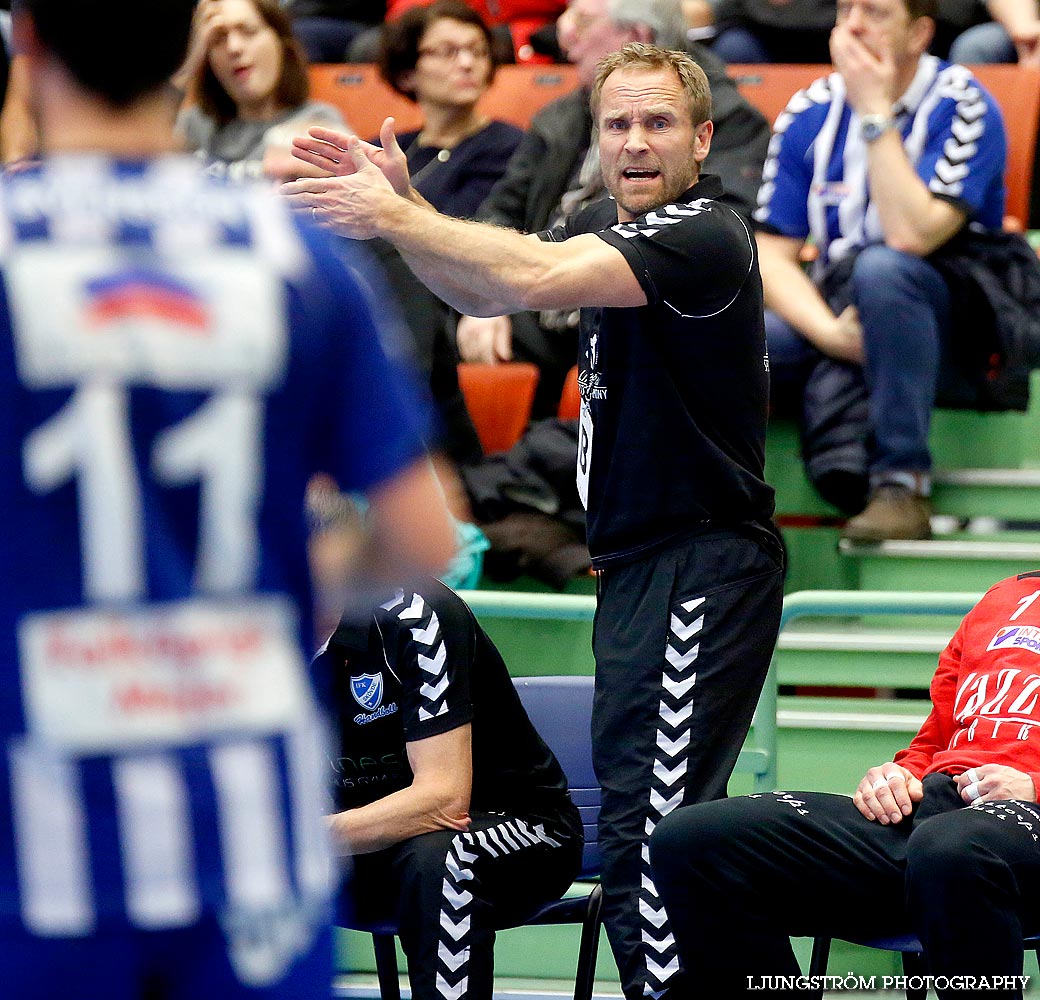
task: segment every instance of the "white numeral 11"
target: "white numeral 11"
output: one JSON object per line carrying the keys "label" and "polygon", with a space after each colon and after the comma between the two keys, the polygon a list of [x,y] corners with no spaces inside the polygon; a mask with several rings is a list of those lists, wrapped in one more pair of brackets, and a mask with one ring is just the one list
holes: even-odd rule
{"label": "white numeral 11", "polygon": [[199,542],[194,585],[208,593],[233,592],[254,582],[258,557],[256,521],[261,479],[259,440],[262,432],[261,403],[249,393],[225,393],[212,398],[189,417],[155,437],[151,469],[139,471],[134,463],[126,387],[98,380],[79,387],[59,412],[27,437],[23,451],[23,466],[27,484],[38,493],[47,493],[76,478],[86,598],[93,600],[131,600],[146,595],[146,577],[140,472],[167,486],[200,482]]}

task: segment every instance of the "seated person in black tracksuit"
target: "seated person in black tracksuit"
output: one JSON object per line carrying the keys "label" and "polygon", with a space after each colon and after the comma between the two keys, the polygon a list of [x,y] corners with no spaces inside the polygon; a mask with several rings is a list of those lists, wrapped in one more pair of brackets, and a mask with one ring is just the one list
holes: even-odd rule
{"label": "seated person in black tracksuit", "polygon": [[1013,576],[992,587],[966,617],[942,654],[930,687],[932,710],[908,748],[867,771],[853,795],[780,791],[709,802],[676,809],[655,828],[650,844],[653,875],[686,969],[694,970],[704,997],[805,997],[789,936],[840,936],[855,941],[913,934],[922,944],[926,976],[919,977],[941,1000],[1022,999],[1023,938],[1040,924],[1040,571]]}
{"label": "seated person in black tracksuit", "polygon": [[430,579],[382,604],[364,625],[342,623],[319,654],[332,675],[340,726],[340,757],[335,763],[337,812],[329,818],[339,852],[352,857],[352,875],[340,901],[353,925],[391,918],[397,921],[415,1000],[442,1000],[447,994],[492,997],[494,927],[518,921],[542,903],[560,897],[579,871],[583,843],[579,815],[570,799],[562,770],[527,718],[501,657],[464,602],[445,585]]}

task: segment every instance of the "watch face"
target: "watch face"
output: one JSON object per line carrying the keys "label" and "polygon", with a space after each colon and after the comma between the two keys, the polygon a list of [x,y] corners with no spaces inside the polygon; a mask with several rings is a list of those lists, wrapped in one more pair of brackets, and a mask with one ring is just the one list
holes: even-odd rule
{"label": "watch face", "polygon": [[865,118],[861,125],[861,134],[865,142],[869,144],[875,141],[894,124],[888,119],[879,120],[875,118]]}

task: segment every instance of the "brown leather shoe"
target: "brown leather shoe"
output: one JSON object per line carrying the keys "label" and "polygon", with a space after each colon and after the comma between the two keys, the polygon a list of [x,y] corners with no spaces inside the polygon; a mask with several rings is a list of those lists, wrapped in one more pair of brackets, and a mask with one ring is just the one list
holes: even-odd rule
{"label": "brown leather shoe", "polygon": [[863,512],[848,520],[842,532],[842,537],[855,542],[881,542],[887,540],[918,540],[931,538],[930,518],[931,506],[928,499],[911,491],[908,487],[898,484],[883,484],[876,488]]}

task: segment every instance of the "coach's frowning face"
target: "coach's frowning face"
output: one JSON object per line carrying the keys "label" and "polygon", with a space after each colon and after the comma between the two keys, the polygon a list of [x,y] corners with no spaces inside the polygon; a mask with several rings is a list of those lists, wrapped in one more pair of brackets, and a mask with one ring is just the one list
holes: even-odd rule
{"label": "coach's frowning face", "polygon": [[598,127],[601,162],[605,186],[617,202],[619,221],[630,221],[645,212],[674,200],[696,182],[702,163],[709,151],[713,127],[711,121],[693,123],[689,102],[676,73],[672,69],[631,66],[616,70],[604,81],[599,101]]}

